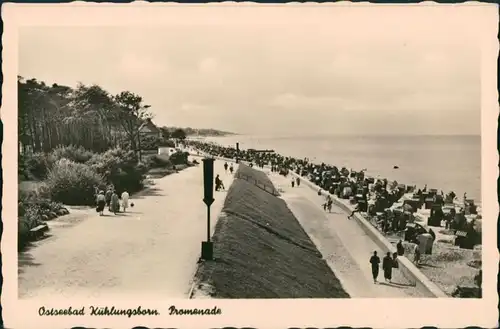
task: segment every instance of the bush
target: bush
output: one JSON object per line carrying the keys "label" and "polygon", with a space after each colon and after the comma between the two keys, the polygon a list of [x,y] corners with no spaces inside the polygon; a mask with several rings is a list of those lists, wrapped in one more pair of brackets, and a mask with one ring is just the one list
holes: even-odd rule
{"label": "bush", "polygon": [[19,201],[18,206],[18,248],[24,247],[29,241],[29,231],[33,228],[43,223],[42,218],[39,207],[35,205],[28,206]]}
{"label": "bush", "polygon": [[119,148],[115,148],[101,154],[96,154],[86,163],[91,166],[96,172],[102,176],[107,183],[112,184],[119,193],[125,190],[129,192],[134,192],[140,190],[143,186],[142,181],[147,170],[147,166],[142,163],[138,163],[137,155],[133,151],[129,151]]}
{"label": "bush", "polygon": [[29,207],[25,208],[24,214],[21,218],[21,220],[28,230],[29,230],[41,224],[42,223],[40,213],[40,208],[36,206],[31,206],[33,207]]}
{"label": "bush", "polygon": [[50,192],[52,200],[69,205],[95,205],[95,200],[94,195],[96,186],[100,186],[103,182],[104,178],[91,167],[85,164],[77,163],[67,159],[62,159],[57,161],[48,175],[47,182],[47,187]]}
{"label": "bush", "polygon": [[31,154],[19,157],[19,162],[23,164],[20,166],[24,171],[23,176],[30,180],[33,179],[45,179],[48,173],[56,160],[51,154],[47,154],[39,152]]}
{"label": "bush", "polygon": [[59,216],[69,214],[69,211],[61,203],[52,201],[46,197],[42,197],[37,191],[27,191],[19,190],[18,195],[18,247],[22,247],[25,246],[29,239],[29,230],[43,223],[44,221],[51,220]]}
{"label": "bush", "polygon": [[18,159],[18,173],[21,179],[34,180],[42,180],[46,178],[48,173],[56,161],[65,158],[78,163],[84,163],[92,157],[93,153],[80,146],[79,147],[71,145],[69,146],[60,146],[53,150],[48,154],[41,152],[25,155],[20,155]]}
{"label": "bush", "polygon": [[183,152],[177,151],[170,156],[170,160],[172,164],[176,165],[185,164],[187,165],[188,163],[188,159],[189,153],[187,152]]}
{"label": "bush", "polygon": [[148,166],[151,168],[161,168],[170,167],[172,164],[169,157],[165,155],[162,154],[160,155],[157,154],[149,158],[149,161]]}
{"label": "bush", "polygon": [[87,150],[81,146],[70,145],[68,146],[60,146],[53,150],[52,153],[53,157],[57,160],[63,159],[64,158],[72,161],[78,163],[85,163],[93,157],[94,153]]}

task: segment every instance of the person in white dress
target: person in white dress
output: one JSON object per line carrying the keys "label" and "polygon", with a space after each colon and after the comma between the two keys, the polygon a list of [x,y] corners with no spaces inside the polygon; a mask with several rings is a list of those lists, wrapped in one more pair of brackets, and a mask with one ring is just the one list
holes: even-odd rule
{"label": "person in white dress", "polygon": [[126,212],[126,210],[128,207],[129,193],[126,191],[124,191],[121,196],[122,202],[123,211]]}

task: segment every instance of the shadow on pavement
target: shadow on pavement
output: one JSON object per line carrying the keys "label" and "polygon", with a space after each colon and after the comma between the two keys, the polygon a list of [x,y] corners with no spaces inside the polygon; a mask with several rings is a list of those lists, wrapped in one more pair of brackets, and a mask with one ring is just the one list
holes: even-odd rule
{"label": "shadow on pavement", "polygon": [[416,285],[417,284],[406,283],[402,283],[392,282],[391,284],[393,285],[405,287],[415,287]]}
{"label": "shadow on pavement", "polygon": [[143,199],[144,197],[151,196],[164,196],[164,194],[160,193],[161,189],[155,187],[151,187],[137,193],[133,195],[132,196],[130,200],[139,199]]}
{"label": "shadow on pavement", "polygon": [[396,288],[403,289],[407,287],[413,287],[416,285],[400,283],[391,282],[393,283],[383,282],[379,282],[380,285],[383,285],[392,287]]}
{"label": "shadow on pavement", "polygon": [[118,217],[127,217],[139,215],[143,214],[142,212],[132,211],[128,211],[124,212],[120,212],[115,214],[112,213],[101,216],[99,217],[111,217],[109,218]]}
{"label": "shadow on pavement", "polygon": [[34,261],[34,258],[29,251],[32,248],[36,246],[30,242],[25,248],[23,251],[18,253],[18,275],[23,274],[24,272],[24,267],[40,266],[41,264]]}
{"label": "shadow on pavement", "polygon": [[127,211],[125,212],[120,213],[124,215],[125,215],[125,216],[129,214],[132,215],[139,215],[143,214],[142,212],[132,211]]}

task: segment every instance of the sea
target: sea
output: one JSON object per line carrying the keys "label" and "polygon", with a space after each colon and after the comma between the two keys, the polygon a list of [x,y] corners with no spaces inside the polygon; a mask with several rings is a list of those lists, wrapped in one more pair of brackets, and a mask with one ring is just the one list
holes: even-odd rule
{"label": "sea", "polygon": [[302,158],[307,157],[315,163],[324,163],[356,170],[366,169],[367,174],[374,177],[386,178],[391,181],[395,180],[400,184],[414,185],[422,189],[426,183],[428,188],[435,188],[446,193],[453,190],[461,200],[466,191],[468,199],[474,199],[477,204],[481,204],[481,136],[339,136],[327,135],[305,136],[266,136],[232,135],[230,136],[209,138],[209,140],[222,145],[235,145],[237,141],[242,149],[271,149],[282,155]]}

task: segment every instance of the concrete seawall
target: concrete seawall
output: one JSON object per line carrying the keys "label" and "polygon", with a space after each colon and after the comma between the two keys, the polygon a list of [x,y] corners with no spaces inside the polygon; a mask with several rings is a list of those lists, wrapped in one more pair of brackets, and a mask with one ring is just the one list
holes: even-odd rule
{"label": "concrete seawall", "polygon": [[[437,297],[441,298],[448,297],[441,289],[427,278],[409,259],[404,256],[398,256],[399,269],[408,280],[415,283],[420,290],[428,297]],[[356,213],[353,216],[364,231],[384,252],[396,252],[395,247],[370,223],[361,215]],[[355,208],[343,200],[334,195],[330,194],[336,206],[349,213],[353,211]],[[290,171],[295,176],[301,178],[303,183],[304,183],[309,187],[316,190],[321,188],[300,176],[294,172]],[[323,193],[327,193],[327,192],[322,189]]]}

